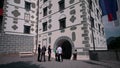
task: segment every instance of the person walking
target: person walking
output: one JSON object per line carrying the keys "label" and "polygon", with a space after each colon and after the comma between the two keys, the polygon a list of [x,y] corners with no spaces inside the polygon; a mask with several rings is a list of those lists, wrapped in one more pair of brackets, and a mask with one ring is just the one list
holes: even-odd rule
{"label": "person walking", "polygon": [[58,62],[63,61],[62,53],[62,49],[60,45],[59,46],[57,49],[58,57],[58,61],[60,61]]}
{"label": "person walking", "polygon": [[48,61],[52,61],[50,60],[51,56],[51,46],[49,44],[48,49]]}
{"label": "person walking", "polygon": [[41,51],[40,45],[39,43],[38,50],[38,59],[36,60],[41,61],[40,59]]}
{"label": "person walking", "polygon": [[43,46],[41,52],[42,50],[41,57],[41,62],[43,57],[44,59],[44,63],[46,61],[45,56],[46,48],[47,47]]}

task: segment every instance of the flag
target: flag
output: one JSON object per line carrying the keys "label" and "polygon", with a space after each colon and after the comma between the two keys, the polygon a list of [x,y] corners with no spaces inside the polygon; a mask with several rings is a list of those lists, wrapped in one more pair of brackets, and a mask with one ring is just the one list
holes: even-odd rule
{"label": "flag", "polygon": [[4,15],[3,14],[3,10],[4,9],[0,8],[0,16]]}
{"label": "flag", "polygon": [[102,10],[102,15],[105,16],[103,15],[108,15],[108,20],[111,21],[118,19],[117,18],[117,14],[116,13],[118,10],[117,0],[99,0],[99,3]]}
{"label": "flag", "polygon": [[108,14],[106,8],[104,0],[99,0],[99,4],[102,10],[102,16],[107,15]]}

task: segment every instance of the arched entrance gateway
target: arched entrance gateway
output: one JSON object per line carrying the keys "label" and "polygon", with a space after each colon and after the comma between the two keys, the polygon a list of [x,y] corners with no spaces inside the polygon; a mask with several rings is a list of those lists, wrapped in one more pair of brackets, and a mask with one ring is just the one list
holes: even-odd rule
{"label": "arched entrance gateway", "polygon": [[65,37],[61,37],[57,39],[55,43],[54,48],[57,48],[59,44],[62,48],[63,50],[63,59],[71,59],[72,54],[72,50],[74,46],[72,41],[69,37],[63,36]]}

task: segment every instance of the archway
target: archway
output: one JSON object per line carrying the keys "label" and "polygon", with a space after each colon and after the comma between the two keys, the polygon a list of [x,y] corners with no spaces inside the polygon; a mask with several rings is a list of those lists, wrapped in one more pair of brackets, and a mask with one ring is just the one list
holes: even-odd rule
{"label": "archway", "polygon": [[63,52],[63,59],[71,59],[73,46],[74,46],[73,43],[70,38],[65,36],[66,37],[61,37],[57,39],[55,43],[54,48],[57,48],[59,44],[62,48]]}
{"label": "archway", "polygon": [[63,52],[63,59],[70,59],[72,54],[72,48],[70,42],[66,40],[64,40],[61,44],[61,45]]}

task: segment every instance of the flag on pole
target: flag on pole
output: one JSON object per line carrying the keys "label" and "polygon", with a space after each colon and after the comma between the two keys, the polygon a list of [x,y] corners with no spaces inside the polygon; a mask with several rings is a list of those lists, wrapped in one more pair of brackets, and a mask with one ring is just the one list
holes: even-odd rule
{"label": "flag on pole", "polygon": [[116,13],[118,10],[117,0],[99,0],[99,3],[102,10],[102,15],[105,16],[103,15],[108,15],[108,20],[111,21],[118,19],[117,18],[117,14]]}

